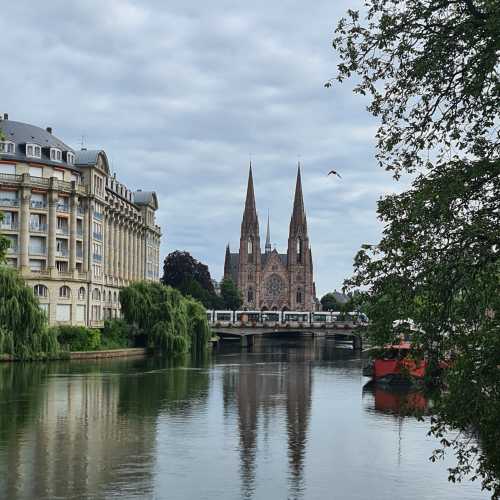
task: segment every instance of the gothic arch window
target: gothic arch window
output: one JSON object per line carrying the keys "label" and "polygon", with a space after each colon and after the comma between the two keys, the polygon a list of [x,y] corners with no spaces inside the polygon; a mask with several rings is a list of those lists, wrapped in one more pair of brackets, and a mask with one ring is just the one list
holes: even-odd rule
{"label": "gothic arch window", "polygon": [[303,300],[303,294],[302,289],[299,288],[297,291],[296,296],[296,300],[297,304],[302,304]]}
{"label": "gothic arch window", "polygon": [[248,302],[252,302],[254,300],[254,296],[253,289],[251,288],[249,288],[247,292],[247,298]]}
{"label": "gothic arch window", "polygon": [[86,291],[84,287],[80,287],[78,293],[78,298],[79,300],[83,300],[85,299]]}
{"label": "gothic arch window", "polygon": [[70,298],[71,294],[71,291],[69,287],[67,286],[61,286],[59,290],[59,297],[64,298]]}
{"label": "gothic arch window", "polygon": [[303,249],[303,243],[301,238],[299,237],[297,240],[297,263],[302,263]]}
{"label": "gothic arch window", "polygon": [[101,293],[99,289],[97,288],[95,288],[92,293],[92,299],[98,301],[102,300],[101,299]]}
{"label": "gothic arch window", "polygon": [[247,242],[247,246],[248,262],[252,262],[253,252],[253,242],[251,238],[252,237],[249,237]]}

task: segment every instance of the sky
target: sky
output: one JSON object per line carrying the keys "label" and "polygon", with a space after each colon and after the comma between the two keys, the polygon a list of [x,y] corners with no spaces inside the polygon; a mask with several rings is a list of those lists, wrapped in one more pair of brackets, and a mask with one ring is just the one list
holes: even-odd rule
{"label": "sky", "polygon": [[[250,157],[252,164],[263,247],[268,209],[271,222],[271,239],[278,251],[286,252],[297,166],[301,162],[304,195],[318,296],[341,287],[344,279],[351,275],[353,258],[362,243],[377,243],[382,229],[376,214],[376,202],[382,195],[402,189],[374,160],[377,123],[366,111],[367,100],[352,94],[352,81],[326,90],[323,83],[334,76],[338,58],[331,46],[335,24],[347,9],[363,7],[358,0],[319,0],[309,3],[289,0],[241,2],[236,1],[140,0],[52,0],[41,2],[18,0],[2,4],[2,64],[0,68],[0,111],[9,113],[10,119],[53,128],[53,134],[74,148],[105,149],[112,170],[130,189],[156,190],[160,202],[156,220],[162,227],[161,257],[176,249],[185,250],[209,266],[213,279],[222,278],[226,243],[237,251]],[[341,172],[342,180],[325,174],[332,168]]]}

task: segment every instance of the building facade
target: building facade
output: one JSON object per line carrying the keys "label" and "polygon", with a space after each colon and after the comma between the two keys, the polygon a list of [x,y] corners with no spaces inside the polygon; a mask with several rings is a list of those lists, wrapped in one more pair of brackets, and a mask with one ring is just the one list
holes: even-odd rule
{"label": "building facade", "polygon": [[110,171],[106,153],[101,150],[74,150],[53,135],[51,127],[44,129],[28,124],[10,120],[6,114],[0,118],[0,130],[3,136],[0,140],[0,210],[4,217],[0,224],[0,232],[9,239],[8,264],[18,269],[28,285],[32,287],[48,317],[50,324],[69,324],[101,327],[105,318],[120,317],[119,289],[137,280],[159,280],[159,247],[161,235],[160,227],[155,223],[155,211],[159,208],[155,192],[138,190],[134,192],[118,181]]}
{"label": "building facade", "polygon": [[256,208],[252,169],[250,165],[245,206],[241,227],[239,253],[231,253],[229,244],[226,249],[224,272],[224,277],[232,279],[242,293],[243,307],[249,310],[277,310],[310,311],[315,310],[317,304],[313,274],[313,262],[307,227],[307,222],[303,198],[300,165],[298,166],[293,209],[290,222],[287,253],[280,253],[271,246],[269,216],[267,223],[265,253],[261,252],[259,224]]}

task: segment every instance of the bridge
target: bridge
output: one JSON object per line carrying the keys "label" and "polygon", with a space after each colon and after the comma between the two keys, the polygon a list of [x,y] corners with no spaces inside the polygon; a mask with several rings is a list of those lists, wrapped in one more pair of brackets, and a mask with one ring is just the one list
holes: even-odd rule
{"label": "bridge", "polygon": [[219,337],[219,341],[223,342],[228,339],[239,339],[242,348],[248,348],[254,344],[256,337],[260,337],[267,336],[276,338],[280,336],[285,336],[292,335],[314,337],[322,337],[331,338],[337,341],[350,342],[354,350],[362,350],[363,339],[360,331],[352,330],[340,330],[334,327],[324,328],[319,328],[306,325],[307,326],[278,328],[241,326],[212,326],[212,332]]}

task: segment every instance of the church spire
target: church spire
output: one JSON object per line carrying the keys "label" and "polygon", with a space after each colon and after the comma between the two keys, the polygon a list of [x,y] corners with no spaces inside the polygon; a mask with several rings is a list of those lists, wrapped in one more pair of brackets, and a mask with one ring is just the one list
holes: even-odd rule
{"label": "church spire", "polygon": [[266,234],[266,238],[265,251],[267,254],[271,253],[272,250],[270,236],[270,226],[269,211],[268,209],[267,227]]}
{"label": "church spire", "polygon": [[247,188],[245,207],[242,223],[242,229],[247,228],[254,225],[258,232],[258,220],[256,208],[254,189],[253,181],[252,166],[250,161],[249,174]]}
{"label": "church spire", "polygon": [[301,176],[301,172],[300,163],[299,161],[298,166],[293,210],[290,225],[290,233],[295,233],[298,228],[302,226],[305,234],[307,231],[307,224],[304,205],[302,189]]}

